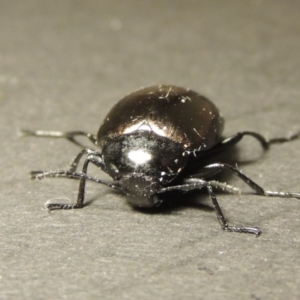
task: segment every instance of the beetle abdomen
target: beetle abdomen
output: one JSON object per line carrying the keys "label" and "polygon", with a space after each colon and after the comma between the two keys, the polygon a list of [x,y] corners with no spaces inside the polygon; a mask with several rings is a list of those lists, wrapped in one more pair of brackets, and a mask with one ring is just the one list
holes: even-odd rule
{"label": "beetle abdomen", "polygon": [[141,89],[128,95],[121,100],[113,107],[104,120],[98,132],[97,139],[98,145],[102,148],[107,140],[125,134],[130,134],[139,131],[147,131],[152,132],[159,136],[167,138],[182,145],[185,150],[192,150],[201,148],[208,150],[220,141],[224,122],[216,106],[206,98],[191,90],[174,86],[160,85]]}

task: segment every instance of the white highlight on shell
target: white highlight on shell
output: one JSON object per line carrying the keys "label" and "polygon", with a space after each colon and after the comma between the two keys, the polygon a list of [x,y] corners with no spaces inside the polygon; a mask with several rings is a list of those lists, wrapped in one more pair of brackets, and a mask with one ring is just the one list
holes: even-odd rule
{"label": "white highlight on shell", "polygon": [[142,131],[147,131],[156,133],[157,135],[165,137],[166,135],[165,130],[167,129],[165,125],[163,128],[158,127],[156,124],[144,121],[141,121],[141,122],[134,124],[131,126],[126,128],[123,133],[125,134],[129,134],[139,130]]}
{"label": "white highlight on shell", "polygon": [[142,149],[138,149],[140,150],[133,150],[128,153],[128,157],[131,161],[137,165],[143,164],[150,160],[152,157],[150,153]]}

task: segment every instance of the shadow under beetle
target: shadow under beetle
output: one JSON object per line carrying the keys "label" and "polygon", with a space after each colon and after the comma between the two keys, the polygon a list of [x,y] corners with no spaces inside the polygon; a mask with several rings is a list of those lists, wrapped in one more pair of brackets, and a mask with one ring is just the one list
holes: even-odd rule
{"label": "shadow under beetle", "polygon": [[[126,96],[115,105],[105,118],[96,135],[80,131],[66,132],[22,130],[23,135],[43,137],[65,138],[80,146],[75,137],[84,136],[97,146],[100,150],[83,149],[76,157],[68,170],[51,172],[35,171],[30,172],[32,178],[41,179],[47,177],[65,177],[80,180],[77,203],[73,204],[50,203],[45,205],[49,211],[57,209],[72,209],[84,207],[85,185],[87,180],[103,184],[123,192],[131,204],[136,207],[153,207],[158,206],[164,201],[164,194],[175,190],[186,192],[197,189],[206,189],[211,199],[222,229],[230,232],[251,233],[257,236],[261,233],[260,228],[230,226],[227,222],[218,203],[214,192],[214,188],[221,188],[229,192],[234,192],[235,188],[227,184],[207,179],[220,172],[227,170],[238,176],[242,180],[259,195],[300,199],[300,193],[266,191],[236,168],[228,164],[216,163],[205,165],[207,158],[221,153],[235,145],[245,136],[251,136],[258,140],[265,151],[271,144],[287,142],[299,138],[299,133],[287,138],[280,138],[268,140],[256,132],[244,131],[225,139],[221,136],[224,125],[224,120],[216,106],[210,101],[192,90],[168,85],[160,85],[141,89]],[[107,182],[88,175],[87,171],[90,163],[98,167],[112,178],[113,182]],[[197,173],[193,172],[194,166],[200,163],[204,166]],[[78,164],[83,157],[84,161],[81,173],[77,171]]]}

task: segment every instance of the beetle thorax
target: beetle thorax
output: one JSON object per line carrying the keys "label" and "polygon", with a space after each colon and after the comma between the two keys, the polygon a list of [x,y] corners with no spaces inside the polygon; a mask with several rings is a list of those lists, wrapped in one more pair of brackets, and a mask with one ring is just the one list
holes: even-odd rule
{"label": "beetle thorax", "polygon": [[158,136],[152,132],[138,131],[131,134],[119,136],[107,141],[102,150],[103,159],[108,173],[114,180],[120,180],[125,177],[129,179],[132,175],[132,180],[135,178],[153,178],[153,182],[157,182],[163,185],[166,184],[175,178],[181,171],[184,167],[187,161],[186,157],[182,155],[184,151],[180,145],[166,138]]}

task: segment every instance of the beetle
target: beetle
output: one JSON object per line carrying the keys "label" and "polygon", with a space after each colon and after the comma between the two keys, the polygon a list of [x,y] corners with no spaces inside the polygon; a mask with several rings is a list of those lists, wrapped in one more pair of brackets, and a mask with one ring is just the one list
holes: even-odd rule
{"label": "beetle", "polygon": [[[57,209],[76,209],[84,207],[85,189],[86,181],[88,180],[103,184],[124,193],[130,204],[139,208],[157,207],[164,201],[166,193],[177,190],[183,192],[194,190],[206,189],[211,199],[222,229],[229,232],[250,233],[259,236],[261,232],[257,227],[249,227],[230,226],[224,216],[217,200],[214,189],[220,187],[229,192],[235,192],[235,187],[209,179],[216,174],[226,170],[236,175],[250,187],[257,195],[300,199],[300,193],[266,191],[256,183],[236,168],[226,163],[215,162],[211,164],[205,165],[208,159],[226,151],[238,143],[245,136],[251,136],[259,142],[265,151],[273,144],[287,142],[299,138],[299,133],[287,138],[266,139],[258,133],[250,131],[241,131],[228,138],[222,138],[224,120],[217,107],[208,99],[192,90],[170,85],[159,85],[140,89],[126,96],[116,103],[104,119],[96,135],[81,131],[62,132],[50,131],[38,131],[22,130],[23,135],[41,137],[65,138],[76,144],[80,144],[75,137],[84,136],[97,146],[98,150],[85,148],[76,156],[68,170],[51,172],[35,171],[30,172],[31,178],[41,179],[47,177],[63,177],[79,179],[79,188],[77,202],[73,204],[55,203],[45,204],[49,211]],[[93,164],[109,175],[114,181],[108,182],[92,177],[87,174],[89,164]],[[84,158],[83,166],[81,172],[77,172],[78,163]],[[195,171],[197,165],[201,165],[200,170]]]}

